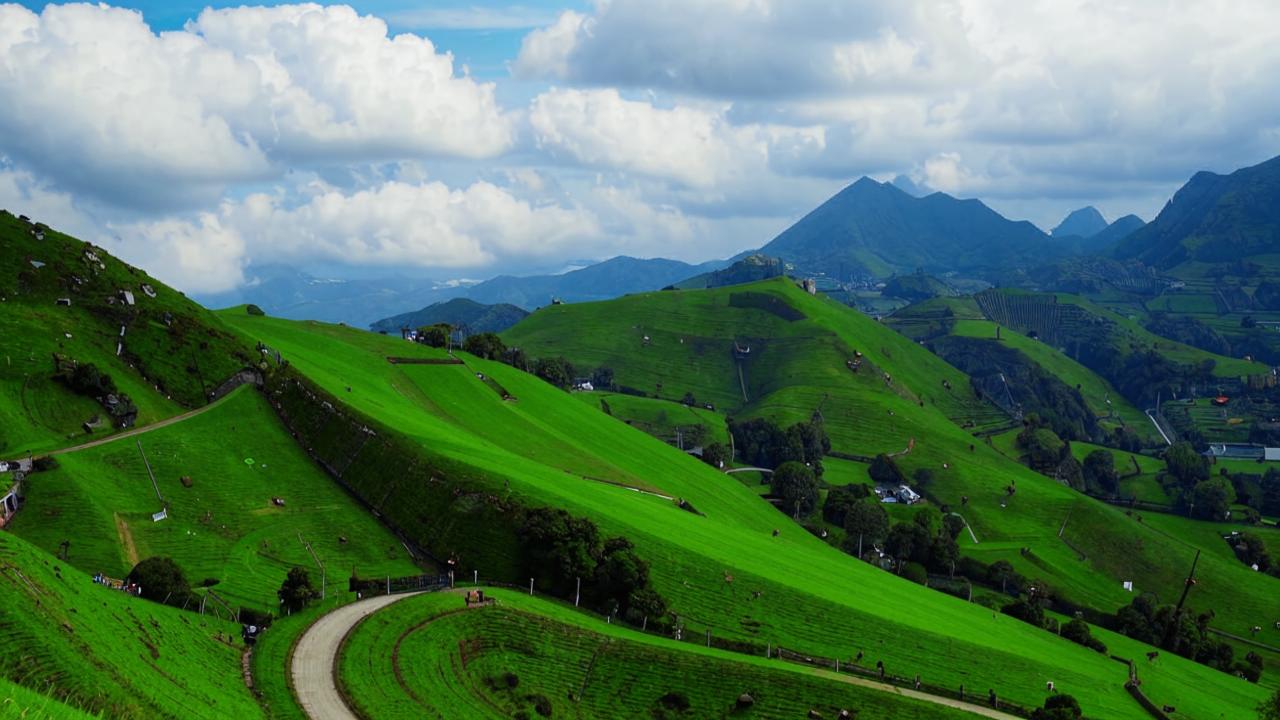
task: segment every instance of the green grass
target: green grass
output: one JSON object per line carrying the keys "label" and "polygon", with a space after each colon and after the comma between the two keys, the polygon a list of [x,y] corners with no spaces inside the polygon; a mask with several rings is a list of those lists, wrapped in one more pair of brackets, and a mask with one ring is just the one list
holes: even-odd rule
{"label": "green grass", "polygon": [[323,614],[339,607],[339,599],[334,597],[323,603],[317,603],[302,611],[278,618],[258,637],[253,650],[251,670],[254,680],[256,692],[267,717],[271,720],[309,720],[293,692],[291,663],[293,650],[301,637]]}
{"label": "green grass", "polygon": [[[693,426],[704,428],[707,443],[729,444],[728,432],[724,417],[717,413],[699,406],[687,406],[679,402],[608,392],[575,392],[573,396],[603,411],[606,407],[609,414],[657,438],[674,443],[676,428],[682,428],[687,434]],[[691,443],[686,440],[686,447],[691,447]]]}
{"label": "green grass", "polygon": [[[308,540],[326,567],[329,592],[343,592],[353,567],[366,575],[405,575],[419,572],[399,541],[311,461],[285,431],[261,394],[244,387],[208,412],[142,435],[59,456],[60,468],[32,475],[27,485],[27,507],[17,515],[10,530],[54,554],[63,540],[71,540],[69,562],[83,570],[122,578],[137,560],[159,555],[175,558],[193,585],[212,577],[215,591],[234,607],[245,606],[275,611],[275,593],[290,567],[305,566],[319,585],[321,574],[301,540]],[[150,516],[161,508],[136,443],[140,441],[168,507],[168,519],[154,523]],[[286,501],[283,508],[272,504],[277,496]],[[191,488],[180,482],[183,476],[191,478]]]}
{"label": "green grass", "polygon": [[[389,719],[431,716],[508,717],[521,709],[537,717],[530,697],[543,696],[552,708],[551,717],[604,718],[661,718],[659,699],[671,692],[687,697],[690,717],[802,718],[811,709],[832,717],[842,709],[858,710],[860,717],[894,719],[969,717],[967,713],[829,679],[829,675],[781,661],[740,655],[633,632],[532,597],[487,589],[500,600],[497,606],[460,612],[462,597],[454,592],[407,598],[365,620],[348,640],[339,664],[339,678],[356,705],[369,715]],[[749,693],[756,702],[750,709],[731,713],[740,694]],[[510,672],[518,678],[518,686],[509,689],[503,677]]]}
{"label": "green grass", "polygon": [[[1045,680],[1054,679],[1100,717],[1142,717],[1142,711],[1122,692],[1123,668],[1088,651],[989,611],[917,586],[853,560],[799,529],[756,497],[754,491],[517,369],[467,358],[467,366],[390,365],[383,357],[435,351],[340,327],[229,315],[228,320],[245,333],[281,350],[292,365],[335,396],[413,438],[424,457],[466,473],[482,488],[588,515],[607,533],[627,535],[652,563],[653,579],[691,629],[760,642],[780,642],[814,653],[847,655],[862,647],[909,674],[919,672],[943,684],[998,685],[1004,696],[1038,705]],[[777,406],[808,417],[803,403],[832,398],[822,411],[838,448],[863,453],[899,449],[912,437],[920,438],[915,451],[902,461],[909,471],[926,466],[936,471],[933,494],[958,507],[961,493],[972,498],[965,514],[982,541],[974,551],[1029,545],[1047,566],[1049,579],[1112,609],[1128,599],[1113,574],[1139,573],[1168,542],[1146,527],[1121,525],[1122,514],[1016,465],[973,439],[945,416],[945,407],[962,414],[967,400],[947,397],[939,375],[963,386],[963,376],[905,338],[836,304],[789,289],[783,282],[755,285],[797,304],[813,322],[800,337],[775,342],[777,360],[756,359],[782,372],[791,366],[783,349],[798,348],[797,372],[806,359],[837,359],[836,369],[814,360],[805,374],[823,387],[791,389],[782,378],[761,372],[750,382],[776,386]],[[621,373],[663,373],[664,385],[692,389],[700,399],[714,395],[720,374],[708,371],[708,389],[693,384],[700,371],[718,362],[706,348],[703,357],[643,354],[634,344],[597,356]],[[1150,547],[1118,568],[1079,562],[1056,535],[1064,515],[1077,503],[1081,521],[1097,528],[1096,544],[1132,537]],[[606,317],[628,329],[643,311],[621,301],[583,306],[591,317],[565,319],[587,340],[609,331]],[[736,321],[725,309],[726,291],[657,294],[628,299],[641,307],[655,297],[709,308],[724,337],[735,336]],[[849,346],[858,347],[874,362],[894,362],[895,383],[846,370],[842,361]],[[590,478],[650,489],[689,500],[703,515],[686,514],[660,498],[630,492]],[[1229,591],[1215,598],[1255,592],[1258,579],[1220,563]],[[658,305],[647,316],[698,323],[693,309]],[[689,354],[714,345],[687,328],[671,326],[666,337],[685,337]],[[504,402],[473,375],[478,371],[498,380],[517,400]],[[743,310],[762,336],[777,317]],[[1020,491],[1011,506],[1001,509],[1002,487],[1015,478]],[[644,358],[626,366],[620,360],[640,354]],[[716,354],[729,349],[716,340]]]}
{"label": "green grass", "polygon": [[[91,362],[110,375],[122,392],[129,395],[139,409],[138,424],[145,424],[203,404],[209,392],[255,359],[251,346],[240,343],[214,315],[144,273],[72,237],[49,230],[42,241],[35,240],[27,226],[8,213],[0,212],[0,336],[5,339],[0,355],[0,455],[7,456],[71,445],[84,439],[81,425],[96,415],[105,415],[94,400],[77,396],[53,380],[55,352],[81,362]],[[114,300],[120,290],[130,290],[136,298],[134,307]],[[117,356],[121,325],[126,326],[122,353]],[[56,305],[57,298],[70,297],[71,307]],[[147,297],[141,286],[150,285],[157,297]],[[86,253],[96,253],[99,262],[92,262]],[[110,432],[106,425],[98,433]]]}
{"label": "green grass", "polygon": [[9,720],[87,720],[101,715],[92,715],[57,701],[49,697],[15,684],[5,679],[0,679],[0,719]]}
{"label": "green grass", "polygon": [[[152,603],[94,584],[89,575],[69,567],[10,533],[0,533],[0,646],[0,676],[68,705],[115,718],[261,718],[263,713],[241,678],[239,626]],[[55,717],[60,707],[45,705]]]}

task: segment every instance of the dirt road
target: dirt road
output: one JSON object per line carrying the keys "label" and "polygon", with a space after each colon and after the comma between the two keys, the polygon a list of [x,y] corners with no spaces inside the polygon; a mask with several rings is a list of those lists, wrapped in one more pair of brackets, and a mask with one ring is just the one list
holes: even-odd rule
{"label": "dirt road", "polygon": [[187,412],[164,419],[144,426],[134,428],[117,433],[89,442],[74,446],[51,451],[42,454],[51,456],[71,453],[95,447],[143,434],[184,421],[209,411],[218,406],[228,398],[237,393],[238,389],[213,402]]}
{"label": "dirt road", "polygon": [[363,618],[389,605],[418,593],[408,593],[365,599],[337,609],[321,617],[299,640],[291,660],[291,671],[295,693],[301,705],[312,720],[359,720],[342,699],[335,682],[335,665],[339,648],[343,640]]}
{"label": "dirt road", "polygon": [[819,670],[816,674],[824,678],[894,694],[937,705],[949,707],[994,720],[1022,720],[1017,716],[1005,713],[983,705],[952,699],[891,685],[860,677]]}

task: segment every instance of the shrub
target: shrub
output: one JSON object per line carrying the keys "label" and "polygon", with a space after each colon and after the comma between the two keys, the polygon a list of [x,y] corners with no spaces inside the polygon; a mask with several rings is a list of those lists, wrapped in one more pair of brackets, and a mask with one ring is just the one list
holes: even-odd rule
{"label": "shrub", "polygon": [[274,616],[270,613],[261,611],[248,607],[241,606],[238,615],[240,624],[262,627],[270,626],[274,620]]}
{"label": "shrub", "polygon": [[1105,644],[1092,636],[1090,627],[1086,622],[1080,619],[1073,619],[1061,627],[1060,632],[1061,636],[1076,643],[1090,648],[1105,654],[1107,650]]}
{"label": "shrub", "polygon": [[1032,715],[1032,720],[1076,720],[1083,716],[1079,703],[1073,696],[1065,694],[1055,694],[1046,699],[1043,707],[1035,710]]}
{"label": "shrub", "polygon": [[928,578],[928,574],[924,565],[916,562],[908,562],[903,565],[901,573],[902,577],[921,585],[927,585]]}
{"label": "shrub", "polygon": [[689,709],[691,705],[688,696],[681,692],[668,692],[659,699],[659,704],[665,709],[678,712],[683,712]]}
{"label": "shrub", "polygon": [[310,576],[306,569],[299,567],[295,567],[290,569],[277,594],[283,606],[292,613],[304,608],[311,602],[320,597],[320,592],[314,587]]}
{"label": "shrub", "polygon": [[266,313],[258,306],[255,304],[248,304],[246,307],[246,311],[248,315],[255,316],[265,316]]}
{"label": "shrub", "polygon": [[463,350],[477,357],[490,360],[499,360],[506,352],[506,346],[497,334],[491,333],[482,333],[468,336],[463,344]]}
{"label": "shrub", "polygon": [[190,586],[181,569],[170,557],[156,556],[140,561],[128,574],[127,581],[138,585],[141,589],[141,596],[156,602],[166,602],[176,605],[182,605],[191,595]]}
{"label": "shrub", "polygon": [[528,699],[533,703],[535,712],[542,717],[552,717],[553,707],[549,698],[542,694],[533,694]]}

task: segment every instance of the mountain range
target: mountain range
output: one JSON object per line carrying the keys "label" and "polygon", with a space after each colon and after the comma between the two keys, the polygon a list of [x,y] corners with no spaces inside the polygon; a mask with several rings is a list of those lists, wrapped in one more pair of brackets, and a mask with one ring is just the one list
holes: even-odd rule
{"label": "mountain range", "polygon": [[395,333],[402,328],[413,328],[442,323],[465,329],[469,333],[501,332],[512,326],[528,315],[527,311],[514,305],[504,303],[488,305],[466,298],[455,298],[450,300],[433,304],[420,310],[383,319],[371,324],[369,329],[380,332]]}

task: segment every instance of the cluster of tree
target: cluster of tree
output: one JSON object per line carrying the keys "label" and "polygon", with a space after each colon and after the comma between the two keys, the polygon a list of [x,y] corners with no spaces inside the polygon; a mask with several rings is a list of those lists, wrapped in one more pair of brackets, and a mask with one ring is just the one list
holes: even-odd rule
{"label": "cluster of tree", "polygon": [[417,341],[430,347],[441,348],[451,347],[455,330],[449,323],[438,323],[432,325],[424,326],[417,329]]}
{"label": "cluster of tree", "polygon": [[1001,406],[1010,401],[1025,411],[1037,414],[1042,424],[1064,439],[1090,440],[1099,432],[1095,416],[1088,406],[1078,388],[1072,388],[1042,368],[1020,351],[989,339],[948,336],[931,343],[931,349],[949,363],[970,375],[976,393],[990,398]]}
{"label": "cluster of tree", "polygon": [[1209,460],[1196,451],[1192,443],[1181,441],[1171,446],[1165,453],[1166,473],[1176,508],[1191,517],[1206,519],[1223,520],[1227,518],[1232,504],[1236,502],[1235,486],[1227,476],[1211,477]]}
{"label": "cluster of tree", "polygon": [[874,545],[882,545],[884,553],[893,560],[895,569],[901,575],[921,584],[926,582],[928,573],[954,574],[959,560],[959,549],[956,538],[964,527],[963,519],[949,514],[945,516],[933,507],[921,507],[908,522],[900,522],[890,525],[888,515],[874,497],[851,498],[854,492],[841,494],[834,503],[828,495],[829,510],[824,507],[824,513],[836,517],[843,513],[845,532],[844,550],[852,554],[864,554]]}
{"label": "cluster of tree", "polygon": [[1269,468],[1265,474],[1231,473],[1227,475],[1236,493],[1238,503],[1246,505],[1253,512],[1248,519],[1256,523],[1259,515],[1280,516],[1280,470]]}
{"label": "cluster of tree", "polygon": [[1037,581],[1032,583],[1026,583],[1018,598],[1002,607],[1002,613],[1057,634],[1066,639],[1104,654],[1108,651],[1106,645],[1093,636],[1089,624],[1080,618],[1075,618],[1064,624],[1059,624],[1056,619],[1045,614],[1045,610],[1053,605],[1053,590],[1043,582]]}
{"label": "cluster of tree", "polygon": [[775,469],[787,462],[797,462],[808,466],[817,478],[823,474],[822,459],[830,450],[831,444],[820,419],[815,417],[809,421],[796,423],[784,429],[770,419],[760,418],[739,422],[729,419],[728,426],[739,456],[743,461],[756,466]]}
{"label": "cluster of tree", "polygon": [[819,485],[815,474],[808,466],[796,461],[787,461],[778,466],[770,476],[770,489],[772,495],[780,500],[782,510],[793,514],[796,519],[806,517],[816,509],[819,493]]}
{"label": "cluster of tree", "polygon": [[1252,682],[1257,682],[1263,670],[1262,657],[1250,651],[1243,661],[1236,660],[1233,647],[1227,642],[1220,641],[1210,634],[1208,628],[1214,617],[1212,610],[1193,616],[1189,613],[1181,613],[1172,605],[1159,605],[1155,596],[1145,592],[1116,613],[1115,629],[1127,636],[1226,672],[1240,675]]}
{"label": "cluster of tree", "polygon": [[1055,694],[1046,698],[1042,708],[1035,709],[1031,716],[1031,720],[1077,720],[1083,717],[1083,712],[1078,702],[1073,696],[1066,694]]}
{"label": "cluster of tree", "polygon": [[573,516],[562,509],[538,508],[526,512],[518,530],[528,574],[543,588],[560,597],[573,598],[580,585],[581,602],[602,612],[617,616],[634,625],[641,625],[647,617],[648,624],[660,626],[668,621],[667,601],[651,586],[648,563],[637,555],[631,542],[622,537],[602,538],[596,525],[589,519]]}
{"label": "cluster of tree", "polygon": [[462,349],[466,352],[477,357],[489,360],[500,360],[507,354],[507,348],[505,344],[497,334],[489,332],[468,335],[463,342]]}
{"label": "cluster of tree", "polygon": [[1119,475],[1115,467],[1114,455],[1110,451],[1098,449],[1086,456],[1081,469],[1081,475],[1085,491],[1091,494],[1098,494],[1111,496],[1117,493],[1119,481]]}
{"label": "cluster of tree", "polygon": [[[137,563],[127,576],[126,581],[139,586],[141,596],[149,600],[178,607],[184,607],[198,603],[199,599],[179,565],[171,558],[163,556],[154,556]],[[277,594],[282,608],[290,612],[297,612],[321,597],[320,591],[315,587],[307,570],[299,566],[290,569]],[[254,610],[242,609],[245,624],[253,624],[263,626],[270,624],[271,614]],[[217,584],[218,580],[210,578],[203,581],[200,586],[209,587]]]}

